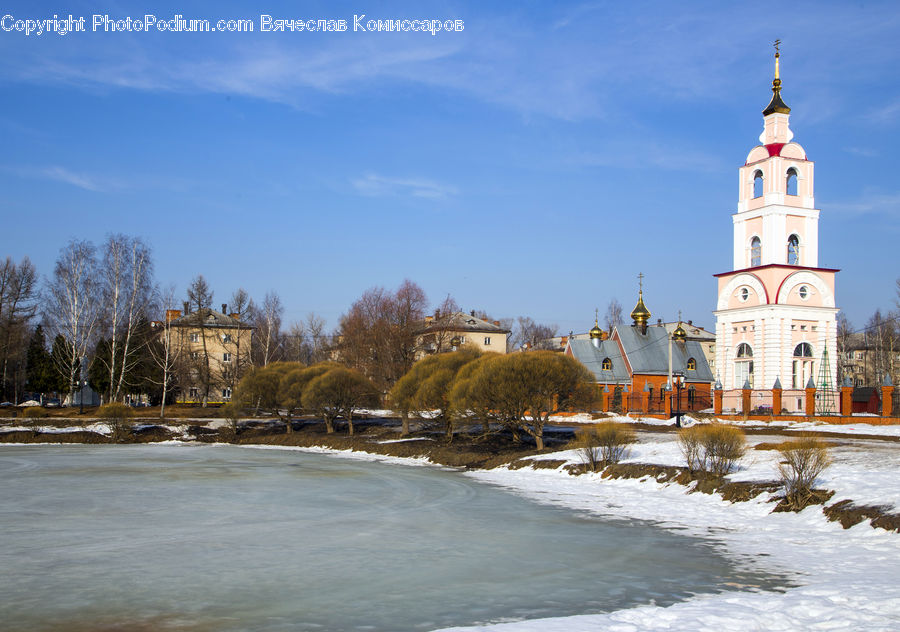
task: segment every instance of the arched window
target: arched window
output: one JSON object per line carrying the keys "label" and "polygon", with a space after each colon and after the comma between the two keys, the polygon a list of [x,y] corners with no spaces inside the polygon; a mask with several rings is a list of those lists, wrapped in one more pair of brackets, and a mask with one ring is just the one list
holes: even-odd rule
{"label": "arched window", "polygon": [[797,182],[798,174],[797,170],[793,167],[788,169],[786,179],[786,191],[788,195],[797,196]]}
{"label": "arched window", "polygon": [[750,259],[750,267],[756,267],[761,265],[761,241],[759,237],[753,237],[750,244],[751,248]]}
{"label": "arched window", "polygon": [[692,385],[687,388],[688,400],[688,404],[691,410],[693,410],[695,404],[696,398],[696,388]]}
{"label": "arched window", "polygon": [[753,197],[756,198],[762,197],[763,193],[763,176],[762,171],[758,170],[754,173],[753,193]]}
{"label": "arched window", "polygon": [[792,234],[788,239],[787,248],[787,261],[788,265],[799,265],[799,238],[796,234]]}
{"label": "arched window", "polygon": [[612,364],[610,358],[609,359],[608,357],[603,359],[602,364],[602,370],[603,370],[607,371],[612,370]]}
{"label": "arched window", "polygon": [[695,358],[692,357],[688,359],[686,368],[688,369],[686,370],[696,370],[696,362]]}
{"label": "arched window", "polygon": [[753,385],[753,352],[751,347],[746,343],[740,343],[736,352],[736,357],[734,365],[735,371],[735,388],[742,388],[748,381],[752,389]]}
{"label": "arched window", "polygon": [[792,388],[804,388],[809,381],[810,377],[814,376],[814,368],[813,351],[809,342],[800,342],[795,348],[793,353],[792,370]]}

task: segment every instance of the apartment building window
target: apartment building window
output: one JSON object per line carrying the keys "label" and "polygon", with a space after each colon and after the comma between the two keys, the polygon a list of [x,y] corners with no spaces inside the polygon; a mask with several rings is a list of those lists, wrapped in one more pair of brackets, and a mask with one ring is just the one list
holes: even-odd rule
{"label": "apartment building window", "polygon": [[190,342],[195,343],[199,342],[200,341],[198,333],[190,333],[189,338]]}
{"label": "apartment building window", "polygon": [[223,362],[228,363],[232,362],[231,361],[232,355],[230,352],[226,352],[224,353],[223,354]]}
{"label": "apartment building window", "polygon": [[193,352],[190,352],[190,358],[193,360],[198,360],[200,357],[200,352],[195,351],[191,351]]}
{"label": "apartment building window", "polygon": [[487,335],[484,339],[484,344],[485,346],[489,346],[491,343],[491,338],[488,336]]}
{"label": "apartment building window", "polygon": [[231,388],[223,388],[222,391],[222,396],[223,400],[230,400],[232,395],[232,393]]}
{"label": "apartment building window", "polygon": [[223,337],[223,342],[227,344],[232,342],[232,336],[229,334],[224,334]]}
{"label": "apartment building window", "polygon": [[199,389],[195,387],[191,387],[189,390],[189,397],[192,399],[197,399],[199,395]]}

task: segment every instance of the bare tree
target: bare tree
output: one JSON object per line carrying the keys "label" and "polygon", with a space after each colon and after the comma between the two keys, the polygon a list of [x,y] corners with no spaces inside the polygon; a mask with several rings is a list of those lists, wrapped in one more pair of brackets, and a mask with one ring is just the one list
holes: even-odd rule
{"label": "bare tree", "polygon": [[128,376],[135,367],[139,350],[134,334],[140,321],[147,316],[145,311],[150,301],[152,290],[152,261],[149,247],[140,239],[118,234],[108,236],[103,248],[103,259],[100,267],[99,288],[102,302],[101,313],[104,329],[103,333],[109,340],[110,352],[108,357],[104,355],[95,359],[105,363],[109,378],[109,389],[107,394],[110,401],[117,401],[121,398],[128,383]]}
{"label": "bare tree", "polygon": [[52,334],[62,336],[64,349],[56,364],[68,383],[68,389],[71,402],[77,379],[76,373],[82,365],[94,337],[98,314],[99,301],[97,288],[95,247],[88,241],[71,240],[61,251],[55,265],[53,277],[48,283],[45,317]]}
{"label": "bare tree", "polygon": [[[251,365],[249,354],[245,350],[242,354],[241,349],[243,338],[239,330],[234,338],[235,350],[232,368],[226,380],[233,394],[246,369]],[[230,314],[242,323],[249,322],[255,310],[255,306],[247,291],[241,287],[232,293]]]}
{"label": "bare tree", "polygon": [[192,361],[188,372],[200,378],[200,383],[203,390],[202,406],[207,407],[213,379],[211,370],[206,328],[203,325],[203,310],[211,310],[213,293],[202,274],[198,274],[192,281],[187,290],[188,303],[185,316],[189,315],[187,311],[193,308],[198,315],[196,332],[190,332],[199,335],[202,350],[199,358],[188,358]]}
{"label": "bare tree", "polygon": [[11,390],[14,400],[18,401],[19,386],[24,382],[26,351],[30,337],[29,322],[35,316],[37,297],[37,276],[34,266],[26,256],[18,265],[9,256],[0,267],[0,362],[2,362],[2,381],[0,387],[3,398],[7,399]]}
{"label": "bare tree", "polygon": [[282,359],[284,350],[281,329],[282,318],[284,309],[278,294],[273,289],[265,295],[262,305],[256,309],[255,318],[255,324],[257,335],[257,344],[254,350],[256,357],[255,362],[256,366],[266,366],[270,363]]}
{"label": "bare tree", "polygon": [[183,345],[176,344],[170,322],[169,316],[175,308],[175,293],[174,286],[170,286],[159,299],[165,318],[157,339],[150,344],[148,348],[153,362],[160,370],[159,381],[153,380],[162,387],[162,398],[159,417],[164,418],[166,400],[181,353],[183,349]]}
{"label": "bare tree", "polygon": [[421,288],[407,279],[394,294],[379,287],[368,289],[341,319],[338,333],[339,345],[338,352],[342,362],[361,371],[376,383],[380,391],[386,392],[414,363],[417,347],[417,337],[422,325],[427,298]]}
{"label": "bare tree", "polygon": [[557,325],[553,324],[539,324],[529,317],[519,317],[514,325],[513,332],[514,343],[516,349],[535,350],[553,350],[553,344],[551,340],[557,334]]}
{"label": "bare tree", "polygon": [[454,314],[458,313],[462,310],[453,297],[448,294],[442,303],[435,309],[433,318],[430,322],[426,322],[422,343],[428,353],[441,353],[450,347],[450,342],[455,334],[455,324],[452,318]]}
{"label": "bare tree", "polygon": [[612,335],[613,327],[623,324],[623,308],[617,299],[613,298],[609,303],[604,318],[604,323],[609,335]]}
{"label": "bare tree", "polygon": [[326,320],[312,312],[311,312],[306,316],[305,331],[310,348],[310,356],[308,364],[313,364],[324,361],[328,359],[329,353],[328,337],[325,331]]}

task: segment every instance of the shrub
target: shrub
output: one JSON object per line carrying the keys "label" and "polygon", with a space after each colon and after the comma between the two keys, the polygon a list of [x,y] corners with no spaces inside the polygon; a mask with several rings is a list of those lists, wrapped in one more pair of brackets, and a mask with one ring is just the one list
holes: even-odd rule
{"label": "shrub", "polygon": [[703,426],[696,425],[684,428],[678,431],[677,440],[680,448],[685,458],[688,470],[692,473],[705,470],[705,460],[703,457],[701,446],[701,430]]}
{"label": "shrub", "polygon": [[801,508],[811,495],[812,488],[817,478],[832,462],[826,443],[813,436],[804,436],[799,439],[783,443],[778,448],[783,460],[778,465],[778,471],[785,489],[785,498],[793,508]]}
{"label": "shrub", "polygon": [[576,432],[576,446],[583,461],[592,471],[596,471],[599,464],[616,464],[624,457],[629,447],[636,442],[636,435],[632,428],[625,424],[610,421],[606,421],[599,424],[580,428]]}
{"label": "shrub", "polygon": [[231,432],[232,438],[236,438],[239,430],[239,419],[243,412],[242,408],[238,403],[230,402],[223,405],[219,410],[219,416],[228,420]]}
{"label": "shrub", "polygon": [[22,414],[24,418],[33,419],[47,418],[49,416],[49,412],[40,406],[29,406],[24,409]]}
{"label": "shrub", "polygon": [[103,420],[109,426],[111,433],[111,438],[118,443],[123,437],[125,428],[132,413],[131,409],[123,403],[115,402],[102,405],[97,411],[97,417]]}
{"label": "shrub", "polygon": [[737,427],[714,423],[706,425],[697,425],[681,429],[678,434],[678,442],[686,461],[687,467],[691,472],[706,471],[718,476],[723,476],[731,472],[739,459],[744,455],[746,448],[745,434]]}
{"label": "shrub", "polygon": [[705,452],[707,470],[718,476],[724,476],[731,472],[738,461],[744,455],[746,448],[746,439],[743,431],[736,427],[723,424],[711,424],[704,427],[702,444]]}

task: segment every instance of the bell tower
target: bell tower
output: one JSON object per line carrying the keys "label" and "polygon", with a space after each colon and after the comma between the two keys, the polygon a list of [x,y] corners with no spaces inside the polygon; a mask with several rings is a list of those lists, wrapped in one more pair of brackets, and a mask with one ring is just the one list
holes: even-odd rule
{"label": "bell tower", "polygon": [[[834,289],[835,270],[818,268],[818,225],[820,211],[814,207],[814,163],[808,159],[805,149],[795,141],[789,122],[791,110],[783,100],[780,73],[780,41],[776,41],[771,100],[763,111],[763,129],[757,146],[752,148],[740,169],[737,212],[733,216],[733,270],[716,276],[719,281],[719,295],[716,312],[716,365],[721,373],[718,377],[725,389],[739,389],[748,384],[755,389],[771,389],[777,378],[787,388],[803,389],[818,367],[825,349],[829,347],[834,355],[836,335]],[[786,409],[799,403],[788,398],[784,400]]]}

